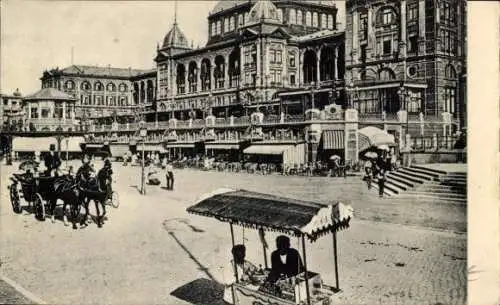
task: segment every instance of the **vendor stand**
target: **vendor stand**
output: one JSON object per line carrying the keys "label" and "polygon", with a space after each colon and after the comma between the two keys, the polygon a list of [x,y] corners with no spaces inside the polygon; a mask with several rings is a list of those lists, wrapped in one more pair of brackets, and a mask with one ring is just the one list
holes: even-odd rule
{"label": "vendor stand", "polygon": [[[348,205],[338,203],[329,205],[302,201],[242,190],[220,189],[199,199],[196,204],[186,210],[191,213],[214,218],[230,224],[231,237],[233,247],[235,243],[233,225],[256,229],[263,238],[264,230],[278,232],[297,237],[301,240],[304,271],[293,278],[281,278],[275,283],[265,282],[270,270],[267,265],[267,253],[264,245],[264,260],[266,268],[247,281],[239,280],[236,265],[233,265],[236,281],[232,286],[233,299],[235,305],[256,305],[263,304],[282,305],[305,304],[309,305],[330,304],[333,294],[340,291],[339,284],[337,252],[337,232],[342,229],[348,228],[350,220],[353,216],[353,209]],[[331,287],[324,285],[319,273],[312,272],[307,270],[306,246],[305,238],[314,243],[319,237],[332,233],[333,239],[333,245],[336,287]]]}

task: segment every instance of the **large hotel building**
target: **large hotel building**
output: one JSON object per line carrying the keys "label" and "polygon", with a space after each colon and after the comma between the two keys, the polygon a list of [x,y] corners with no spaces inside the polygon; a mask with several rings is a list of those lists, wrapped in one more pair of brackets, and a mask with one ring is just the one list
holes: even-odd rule
{"label": "large hotel building", "polygon": [[338,30],[337,9],[334,1],[283,1],[227,0],[218,2],[208,17],[208,42],[202,48],[192,48],[182,30],[182,23],[176,19],[156,51],[156,70],[142,70],[74,66],[44,72],[41,87],[52,87],[76,97],[76,114],[80,127],[89,132],[89,144],[106,149],[116,158],[137,150],[140,125],[148,129],[145,148],[149,152],[169,153],[173,156],[203,154],[216,155],[220,153],[235,161],[243,157],[274,159],[279,163],[305,163],[325,159],[335,153],[347,160],[356,161],[362,143],[357,131],[368,126],[374,126],[395,136],[396,141],[401,147],[413,138],[450,135],[466,123],[466,0],[346,0],[345,30]]}

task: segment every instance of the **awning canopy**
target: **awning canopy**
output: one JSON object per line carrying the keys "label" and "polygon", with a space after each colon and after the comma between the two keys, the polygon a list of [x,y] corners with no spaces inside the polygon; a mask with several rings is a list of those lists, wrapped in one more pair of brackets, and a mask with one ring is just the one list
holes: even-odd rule
{"label": "awning canopy", "polygon": [[12,141],[12,150],[15,152],[33,152],[37,151],[41,152],[50,150],[50,146],[51,144],[55,145],[57,150],[57,139],[54,137],[14,137]]}
{"label": "awning canopy", "polygon": [[138,145],[137,148],[138,151],[142,151],[144,149],[146,151],[160,151],[162,148],[162,144],[145,144],[144,147],[141,143],[141,145]]}
{"label": "awning canopy", "polygon": [[127,144],[123,144],[114,143],[110,144],[110,151],[112,156],[115,157],[120,157],[130,154],[130,146]]}
{"label": "awning canopy", "polygon": [[363,151],[371,147],[377,147],[383,145],[394,146],[395,144],[394,137],[383,130],[372,126],[369,126],[358,130],[359,139],[358,148],[359,151]]}
{"label": "awning canopy", "polygon": [[195,144],[193,143],[168,143],[165,148],[167,149],[172,148],[194,148]]}
{"label": "awning canopy", "polygon": [[353,208],[347,204],[337,203],[329,205],[298,200],[243,190],[220,189],[208,194],[204,195],[192,206],[186,210],[190,213],[216,218],[221,221],[258,229],[273,230],[296,236],[306,235],[311,241],[315,241],[321,235],[347,228],[353,215]]}
{"label": "awning canopy", "polygon": [[243,150],[244,154],[250,154],[271,155],[280,155],[288,149],[294,147],[290,145],[253,145]]}
{"label": "awning canopy", "polygon": [[212,143],[208,144],[205,144],[205,148],[210,149],[216,149],[229,150],[234,149],[232,150],[237,150],[240,148],[239,144],[227,143]]}
{"label": "awning canopy", "polygon": [[93,143],[89,143],[85,145],[85,149],[102,149],[104,146],[104,144],[97,144]]}
{"label": "awning canopy", "polygon": [[66,138],[61,141],[61,151],[64,152],[68,151],[69,152],[81,152],[81,144],[85,142],[85,139],[82,137],[68,137],[70,138]]}
{"label": "awning canopy", "polygon": [[323,148],[324,150],[333,149],[344,149],[345,145],[344,143],[345,138],[343,130],[324,130],[322,134],[322,140]]}

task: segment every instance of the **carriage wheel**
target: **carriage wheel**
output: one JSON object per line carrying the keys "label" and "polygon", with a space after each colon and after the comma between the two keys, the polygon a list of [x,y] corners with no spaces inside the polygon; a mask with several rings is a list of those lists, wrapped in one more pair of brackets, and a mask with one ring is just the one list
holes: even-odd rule
{"label": "carriage wheel", "polygon": [[15,184],[12,184],[10,187],[10,199],[14,213],[19,214],[23,211],[22,210],[20,206],[20,201],[18,191]]}
{"label": "carriage wheel", "polygon": [[40,194],[38,193],[36,193],[34,197],[35,216],[38,219],[42,221],[46,220],[45,219],[45,206],[42,198]]}
{"label": "carriage wheel", "polygon": [[114,191],[112,191],[110,200],[111,206],[114,208],[118,208],[118,207],[120,203],[118,193]]}

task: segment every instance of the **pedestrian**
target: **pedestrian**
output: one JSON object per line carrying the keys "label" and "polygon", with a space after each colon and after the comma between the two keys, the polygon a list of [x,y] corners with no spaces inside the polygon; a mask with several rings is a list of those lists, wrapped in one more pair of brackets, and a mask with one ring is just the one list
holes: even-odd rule
{"label": "pedestrian", "polygon": [[385,169],[381,168],[378,171],[377,175],[377,179],[379,190],[379,197],[382,198],[383,196],[385,184],[386,177],[386,173]]}
{"label": "pedestrian", "polygon": [[364,180],[366,181],[368,189],[369,191],[371,188],[371,184],[373,175],[372,170],[373,165],[370,159],[367,159],[364,164],[364,168],[365,172]]}
{"label": "pedestrian", "polygon": [[170,161],[167,161],[167,163],[165,167],[166,176],[167,190],[173,190],[174,184],[174,176],[173,169],[172,165]]}

